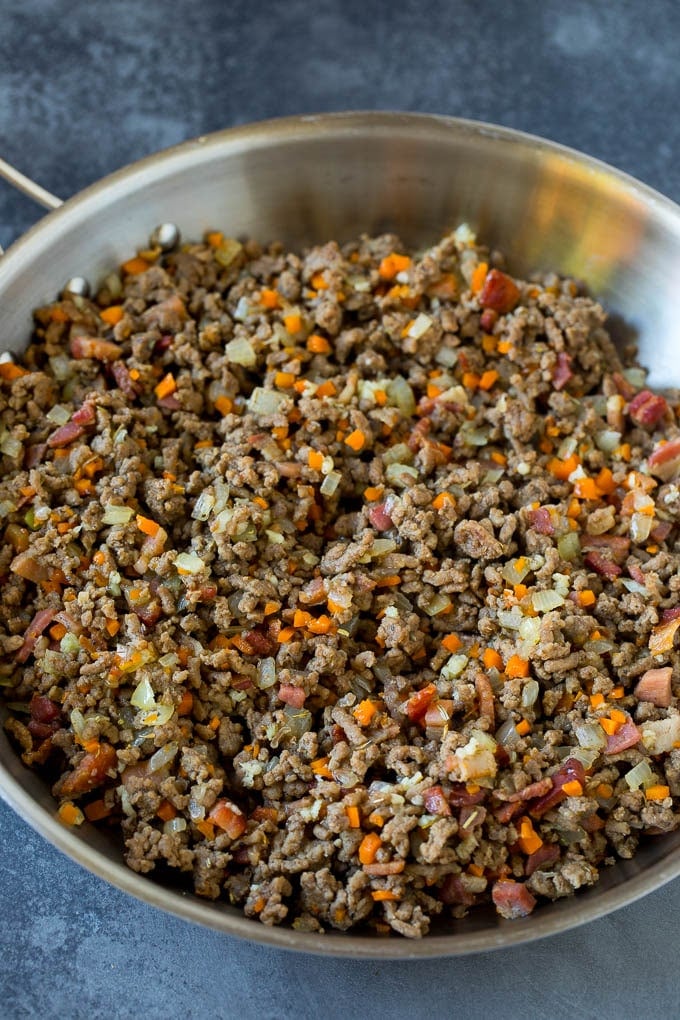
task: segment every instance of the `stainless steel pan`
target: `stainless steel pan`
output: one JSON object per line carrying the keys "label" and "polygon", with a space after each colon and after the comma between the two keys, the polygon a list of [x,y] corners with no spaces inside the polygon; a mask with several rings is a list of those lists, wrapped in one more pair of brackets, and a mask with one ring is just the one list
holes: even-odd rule
{"label": "stainless steel pan", "polygon": [[[505,251],[516,274],[549,268],[581,278],[612,314],[617,334],[636,337],[653,385],[680,385],[680,208],[640,183],[592,159],[534,137],[488,125],[440,117],[378,113],[299,117],[242,127],[198,139],[139,162],[86,189],[45,218],[0,257],[0,350],[20,351],[30,336],[32,308],[54,298],[67,278],[82,274],[93,281],[132,253],[159,222],[177,222],[185,237],[198,237],[208,226],[297,246],[331,238],[348,239],[363,231],[397,230],[408,243],[431,242],[445,229],[466,220],[484,241]],[[70,831],[58,823],[49,791],[23,766],[4,734],[0,734],[0,793],[15,810],[54,845],[98,875],[151,904],[228,933],[280,947],[334,955],[402,958],[460,954],[507,946],[556,933],[627,904],[680,874],[680,832],[649,842],[634,859],[605,870],[597,886],[570,899],[543,906],[523,921],[508,922],[484,912],[416,942],[355,935],[314,935],[263,926],[225,904],[202,901],[127,870],[117,847],[92,826]],[[39,199],[49,206],[59,201],[45,192]]]}

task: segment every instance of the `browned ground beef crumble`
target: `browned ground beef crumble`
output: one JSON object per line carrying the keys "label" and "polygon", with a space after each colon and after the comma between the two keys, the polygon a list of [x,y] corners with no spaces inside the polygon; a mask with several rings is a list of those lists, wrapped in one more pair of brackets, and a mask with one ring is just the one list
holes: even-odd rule
{"label": "browned ground beef crumble", "polygon": [[429,249],[408,255],[398,238],[389,235],[315,248],[302,255],[214,236],[126,263],[90,300],[70,294],[35,313],[35,335],[22,365],[0,364],[1,678],[10,712],[6,726],[26,762],[49,777],[64,823],[93,822],[121,833],[130,868],[185,871],[198,895],[229,900],[260,921],[313,931],[362,925],[420,937],[437,914],[445,921],[491,899],[503,917],[524,916],[540,898],[559,898],[598,880],[598,866],[632,856],[642,835],[666,833],[679,825],[680,767],[678,546],[680,439],[675,406],[645,389],[642,371],[621,361],[605,331],[603,310],[567,279],[512,280],[464,227]]}

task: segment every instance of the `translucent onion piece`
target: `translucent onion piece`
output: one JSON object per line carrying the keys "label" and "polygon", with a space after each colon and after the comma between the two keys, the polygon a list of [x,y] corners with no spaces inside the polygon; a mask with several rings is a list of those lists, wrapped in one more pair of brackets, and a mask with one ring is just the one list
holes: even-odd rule
{"label": "translucent onion piece", "polygon": [[602,452],[611,453],[621,444],[621,433],[614,430],[604,430],[596,434],[595,439],[595,444]]}
{"label": "translucent onion piece", "polygon": [[630,527],[630,532],[631,540],[636,543],[640,543],[647,540],[654,525],[654,519],[650,514],[634,513],[631,518]]}
{"label": "translucent onion piece", "polygon": [[60,650],[62,654],[71,655],[77,655],[81,649],[79,638],[74,633],[68,633],[60,640]]}
{"label": "translucent onion piece", "polygon": [[527,557],[520,557],[507,562],[502,569],[502,577],[509,583],[513,585],[522,583],[524,579],[530,571],[530,565]]}
{"label": "translucent onion piece", "polygon": [[12,458],[17,458],[23,453],[23,444],[17,439],[8,434],[0,442],[0,452]]}
{"label": "translucent onion piece", "polygon": [[496,739],[498,743],[505,747],[510,747],[520,739],[513,717],[508,717],[496,732]]}
{"label": "translucent onion piece", "polygon": [[654,785],[656,778],[649,765],[648,760],[644,759],[623,776],[630,790],[638,790],[641,786],[646,789],[649,786]]}
{"label": "translucent onion piece", "polygon": [[415,414],[416,406],[415,398],[410,384],[402,376],[398,376],[388,382],[386,390],[390,403],[398,407],[406,417],[410,417]]}
{"label": "translucent onion piece", "polygon": [[402,443],[398,443],[386,450],[382,455],[382,460],[385,465],[396,463],[411,464],[414,458],[414,455],[407,445]]}
{"label": "translucent onion piece", "polygon": [[215,505],[215,496],[209,492],[202,492],[197,499],[191,514],[193,519],[201,521],[206,521],[209,517]]}
{"label": "translucent onion piece", "polygon": [[423,606],[424,610],[428,616],[432,617],[436,616],[445,611],[451,606],[451,600],[446,594],[438,593],[431,598],[427,605]]}
{"label": "translucent onion piece", "polygon": [[160,771],[165,766],[172,762],[178,752],[178,747],[177,743],[173,741],[165,745],[155,752],[149,760],[149,771],[152,772]]}
{"label": "translucent onion piece", "polygon": [[166,835],[169,835],[185,831],[187,827],[186,819],[181,817],[177,817],[165,822],[163,830]]}
{"label": "translucent onion piece", "polygon": [[385,472],[386,481],[391,485],[403,488],[408,488],[417,481],[419,476],[417,469],[409,465],[400,463],[387,464]]}
{"label": "translucent onion piece", "polygon": [[155,697],[153,689],[148,679],[143,678],[137,685],[130,699],[130,704],[135,707],[141,709],[149,709],[155,706]]}
{"label": "translucent onion piece", "polygon": [[565,604],[565,598],[555,590],[549,589],[549,590],[534,592],[531,598],[533,606],[536,612],[543,613],[548,612]]}
{"label": "translucent onion piece", "polygon": [[578,721],[573,724],[573,731],[581,747],[586,748],[595,748],[599,749],[604,748],[607,742],[606,734],[599,724]]}
{"label": "translucent onion piece", "polygon": [[529,708],[533,706],[537,700],[540,692],[538,681],[531,679],[523,686],[521,701],[523,708]]}
{"label": "translucent onion piece", "polygon": [[104,512],[102,520],[102,524],[114,526],[127,524],[132,518],[135,512],[132,508],[125,506],[113,504],[107,504],[104,508]]}
{"label": "translucent onion piece", "polygon": [[71,413],[67,408],[60,404],[56,404],[46,413],[46,418],[57,425],[63,425],[70,420]]}
{"label": "translucent onion piece", "polygon": [[199,573],[206,568],[205,562],[196,554],[192,552],[180,553],[176,558],[174,562],[176,568],[180,574],[194,575]]}
{"label": "translucent onion piece", "polygon": [[406,335],[414,339],[419,339],[426,334],[432,325],[432,319],[423,313],[420,313],[411,324]]}
{"label": "translucent onion piece", "polygon": [[250,341],[243,337],[237,337],[225,345],[225,355],[230,362],[246,367],[253,367],[257,361],[257,357],[254,349]]}
{"label": "translucent onion piece", "polygon": [[397,545],[395,541],[391,539],[375,539],[370,551],[370,557],[374,559],[395,551],[397,549]]}
{"label": "translucent onion piece", "polygon": [[271,656],[258,661],[257,672],[257,685],[259,689],[267,689],[273,686],[276,682],[277,677],[275,659]]}
{"label": "translucent onion piece", "polygon": [[162,704],[158,704],[154,707],[145,712],[141,720],[143,725],[150,726],[163,725],[168,722],[174,713],[174,706]]}
{"label": "translucent onion piece", "polygon": [[255,387],[247,403],[248,410],[254,414],[263,416],[274,415],[283,409],[290,400],[284,393],[265,389],[261,387]]}
{"label": "translucent onion piece", "polygon": [[560,536],[557,541],[558,550],[560,557],[568,562],[574,562],[579,558],[581,551],[579,536],[577,532],[570,531],[564,535]]}
{"label": "translucent onion piece", "polygon": [[448,680],[456,678],[462,674],[469,660],[467,655],[462,654],[454,654],[449,658],[440,671],[441,679]]}
{"label": "translucent onion piece", "polygon": [[325,496],[330,496],[334,494],[341,482],[342,476],[339,472],[332,470],[326,475],[320,487],[320,493]]}

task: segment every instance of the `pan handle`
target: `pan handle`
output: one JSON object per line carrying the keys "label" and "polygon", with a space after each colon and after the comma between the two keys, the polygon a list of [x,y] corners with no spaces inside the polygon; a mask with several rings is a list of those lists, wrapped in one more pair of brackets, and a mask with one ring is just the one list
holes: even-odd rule
{"label": "pan handle", "polygon": [[[0,177],[4,179],[18,190],[20,190],[46,209],[50,211],[55,209],[63,204],[61,199],[51,193],[22,173],[0,157]],[[3,250],[0,246],[0,256]]]}

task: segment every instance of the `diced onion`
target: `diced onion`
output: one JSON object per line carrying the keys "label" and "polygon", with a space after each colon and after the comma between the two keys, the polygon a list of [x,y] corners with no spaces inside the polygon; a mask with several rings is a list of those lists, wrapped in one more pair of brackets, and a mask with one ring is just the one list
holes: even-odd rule
{"label": "diced onion", "polygon": [[420,313],[411,324],[408,330],[407,334],[410,338],[419,339],[426,334],[432,325],[432,319],[423,313]]}
{"label": "diced onion", "polygon": [[407,464],[399,463],[387,464],[385,472],[386,481],[391,485],[406,488],[411,486],[418,479],[419,474],[417,469]]}
{"label": "diced onion", "polygon": [[646,541],[649,536],[654,525],[654,519],[650,514],[634,513],[631,518],[630,527],[630,532],[631,540],[636,543],[640,543]]}
{"label": "diced onion", "polygon": [[164,834],[170,835],[184,831],[187,827],[186,819],[181,817],[177,817],[165,822],[163,829]]}
{"label": "diced onion", "polygon": [[573,730],[581,748],[592,748],[601,749],[605,747],[607,740],[605,733],[601,726],[597,724],[580,721],[576,721],[573,725]]}
{"label": "diced onion", "polygon": [[126,506],[111,504],[107,504],[104,508],[102,522],[106,525],[123,525],[129,522],[134,515],[134,510]]}
{"label": "diced onion", "polygon": [[596,434],[595,439],[595,444],[602,452],[611,453],[621,444],[621,432],[606,429]]}
{"label": "diced onion", "polygon": [[9,500],[0,500],[0,518],[6,517],[17,509],[16,505]]}
{"label": "diced onion", "polygon": [[535,611],[541,613],[548,612],[561,606],[565,603],[564,597],[554,590],[550,589],[548,590],[534,592],[531,597],[533,607]]}
{"label": "diced onion", "polygon": [[279,545],[284,544],[286,540],[284,535],[277,531],[270,529],[266,529],[265,534],[270,544]]}
{"label": "diced onion", "polygon": [[622,373],[625,379],[633,386],[637,389],[641,389],[645,386],[647,374],[647,372],[644,368],[636,367],[631,367],[633,368],[624,369]]}
{"label": "diced onion", "polygon": [[192,552],[186,552],[178,554],[174,562],[174,564],[179,574],[194,575],[199,573],[206,568],[205,562],[196,554]]}
{"label": "diced onion", "polygon": [[557,457],[561,460],[567,460],[575,451],[578,445],[578,441],[576,437],[572,436],[567,436],[561,443],[557,451]]}
{"label": "diced onion", "polygon": [[155,707],[155,697],[153,689],[148,679],[143,678],[137,685],[130,699],[130,704],[135,707],[141,709],[150,709]]}
{"label": "diced onion", "polygon": [[622,585],[630,592],[648,596],[649,592],[646,586],[632,579],[623,578],[621,581]]}
{"label": "diced onion", "polygon": [[70,655],[79,653],[81,648],[78,637],[72,633],[66,633],[60,642],[60,651],[64,654]]}
{"label": "diced onion", "polygon": [[46,413],[46,418],[57,425],[63,425],[70,420],[71,413],[67,408],[60,404],[56,404]]}
{"label": "diced onion", "polygon": [[533,679],[529,679],[522,689],[521,703],[523,708],[529,708],[533,706],[537,700],[540,692],[540,688],[538,682]]}
{"label": "diced onion", "polygon": [[209,517],[215,505],[215,496],[210,492],[204,491],[198,497],[191,514],[192,519],[202,521],[206,521]]}
{"label": "diced onion", "polygon": [[426,614],[431,617],[434,617],[449,609],[451,605],[451,601],[449,597],[442,593],[438,593],[433,596],[423,608]]}
{"label": "diced onion", "polygon": [[468,656],[461,654],[454,654],[447,660],[441,669],[440,673],[440,677],[445,680],[450,680],[459,677],[463,672],[468,662]]}
{"label": "diced onion", "polygon": [[459,355],[459,351],[446,347],[442,347],[437,352],[435,356],[435,361],[439,364],[445,367],[452,367],[456,365]]}
{"label": "diced onion", "polygon": [[410,417],[415,414],[416,406],[415,398],[411,387],[405,378],[398,376],[388,382],[386,390],[390,403],[397,406],[405,417]]}
{"label": "diced onion", "polygon": [[520,584],[531,570],[528,557],[521,557],[507,562],[502,569],[502,577],[509,583],[513,585]]}
{"label": "diced onion", "polygon": [[277,414],[285,407],[289,399],[284,393],[259,387],[255,387],[247,403],[248,409],[252,414],[265,416]]}
{"label": "diced onion", "polygon": [[257,684],[258,688],[264,690],[273,686],[276,682],[277,677],[275,659],[271,656],[258,661],[257,672]]}
{"label": "diced onion", "polygon": [[150,772],[160,771],[164,767],[173,761],[178,751],[178,744],[174,741],[165,745],[155,752],[149,760],[148,768]]}
{"label": "diced onion", "polygon": [[23,443],[11,435],[6,435],[0,442],[0,452],[12,458],[17,458],[23,453]]}
{"label": "diced onion", "polygon": [[320,493],[325,496],[329,496],[334,494],[341,482],[342,476],[339,472],[332,470],[325,477],[320,487]]}
{"label": "diced onion", "polygon": [[396,542],[391,539],[375,539],[370,551],[370,557],[373,559],[383,556],[396,550],[397,546]]}
{"label": "diced onion", "polygon": [[406,444],[398,443],[386,450],[382,455],[382,462],[387,465],[399,462],[405,464],[410,464],[414,458],[414,454]]}
{"label": "diced onion", "polygon": [[594,748],[587,748],[577,747],[576,749],[568,748],[565,757],[571,757],[579,760],[586,770],[591,768],[597,760],[601,753],[600,749]]}
{"label": "diced onion", "polygon": [[557,541],[558,550],[560,557],[568,562],[573,562],[579,558],[581,552],[580,541],[578,533],[571,531],[564,535],[560,536]]}
{"label": "diced onion", "polygon": [[500,610],[497,615],[498,621],[505,629],[518,630],[522,622],[525,618],[521,610],[518,606],[513,606],[511,610]]}
{"label": "diced onion", "polygon": [[79,737],[83,734],[85,727],[85,719],[82,712],[78,709],[73,709],[70,714],[70,718],[71,726],[75,735]]}
{"label": "diced onion", "polygon": [[254,349],[249,340],[243,337],[237,337],[225,345],[225,353],[228,360],[233,363],[246,367],[253,367],[257,361],[257,357]]}
{"label": "diced onion", "polygon": [[71,377],[72,373],[71,361],[66,355],[56,355],[48,358],[51,371],[55,378],[59,382],[64,382]]}
{"label": "diced onion", "polygon": [[142,724],[152,726],[159,725],[163,725],[168,722],[174,713],[174,708],[172,705],[158,704],[155,707],[144,712],[142,719]]}
{"label": "diced onion", "polygon": [[233,316],[237,321],[245,321],[251,313],[251,310],[247,298],[243,295],[237,303]]}
{"label": "diced onion", "polygon": [[656,782],[656,778],[649,765],[648,760],[644,759],[623,776],[630,790],[638,790],[641,786],[646,789],[647,787],[652,785]]}
{"label": "diced onion", "polygon": [[496,739],[498,743],[505,747],[510,747],[520,739],[513,717],[509,716],[498,729],[496,733]]}
{"label": "diced onion", "polygon": [[240,253],[242,250],[242,246],[237,240],[230,238],[225,238],[219,246],[214,252],[214,257],[218,264],[225,268],[229,266]]}

